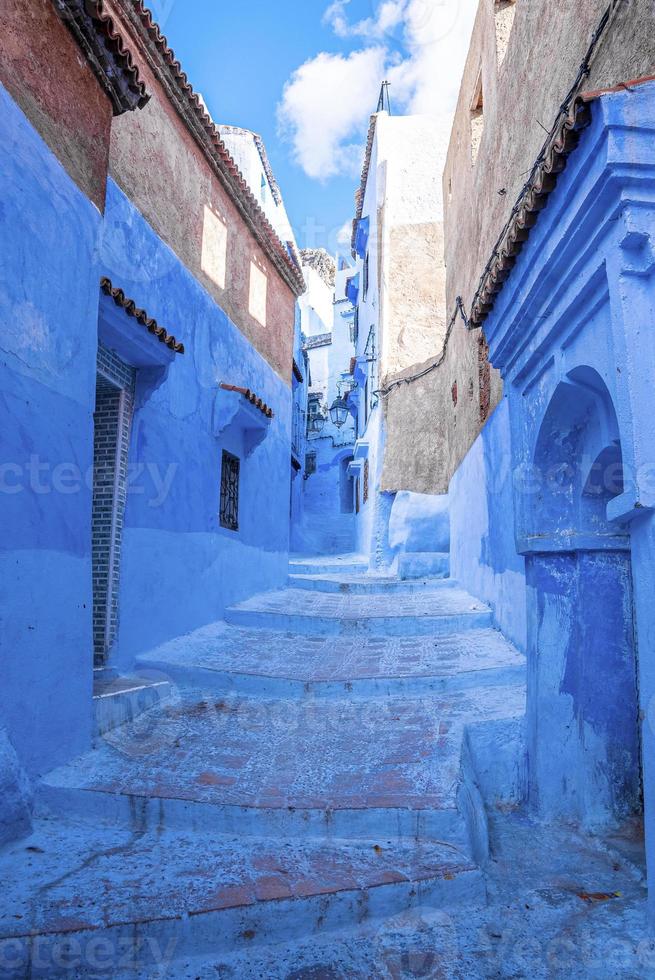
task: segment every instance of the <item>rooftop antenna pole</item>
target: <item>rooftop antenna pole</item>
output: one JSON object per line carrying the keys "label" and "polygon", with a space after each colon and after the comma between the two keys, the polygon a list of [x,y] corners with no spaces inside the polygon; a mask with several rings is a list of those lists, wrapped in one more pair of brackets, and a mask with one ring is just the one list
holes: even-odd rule
{"label": "rooftop antenna pole", "polygon": [[386,102],[386,110],[391,116],[391,109],[389,93],[390,82],[385,79],[382,83],[376,112],[385,111],[385,100]]}

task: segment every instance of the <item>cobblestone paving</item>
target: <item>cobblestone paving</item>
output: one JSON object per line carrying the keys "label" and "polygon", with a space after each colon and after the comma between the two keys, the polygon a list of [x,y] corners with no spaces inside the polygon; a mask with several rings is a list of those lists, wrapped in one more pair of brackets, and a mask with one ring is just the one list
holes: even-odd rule
{"label": "cobblestone paving", "polygon": [[237,628],[218,622],[161,646],[142,659],[142,664],[155,663],[165,666],[196,666],[204,669],[294,679],[307,682],[355,680],[359,678],[455,676],[466,672],[490,670],[501,667],[522,667],[526,659],[494,629],[482,629],[441,636],[428,635],[381,637],[367,635],[326,637],[301,635],[284,631]]}
{"label": "cobblestone paving", "polygon": [[354,701],[276,701],[250,698],[212,699],[197,691],[185,691],[179,701],[106,735],[102,746],[53,775],[60,784],[126,795],[195,800],[220,805],[331,810],[400,807],[415,809],[455,807],[463,724],[521,714],[525,705],[522,686],[509,687],[483,688],[427,699],[389,698]]}
{"label": "cobblestone paving", "polygon": [[[383,594],[356,595],[315,593],[297,589],[288,589],[262,594],[233,607],[242,612],[283,613],[311,618],[320,617],[332,617],[338,619],[360,619],[389,616],[419,618],[429,616],[445,616],[487,611],[488,607],[460,588],[429,588],[420,593],[398,594],[391,598]],[[408,624],[408,633],[411,633],[411,624]]]}
{"label": "cobblestone paving", "polygon": [[299,898],[406,882],[421,882],[448,877],[448,881],[475,868],[467,857],[448,846],[427,842],[350,841],[278,840],[194,834],[162,829],[155,833],[135,834],[129,830],[109,827],[90,828],[87,824],[44,820],[30,838],[11,845],[0,854],[0,878],[4,883],[0,922],[2,937],[23,936],[35,930],[46,931],[92,929],[124,922],[133,916],[144,919],[155,912],[163,918],[252,905],[257,902]]}
{"label": "cobblestone paving", "polygon": [[420,898],[406,911],[390,915],[339,936],[315,937],[308,941],[292,940],[268,948],[214,959],[210,964],[193,960],[179,964],[180,980],[219,978],[226,980],[366,980],[494,980],[505,977],[514,980],[643,980],[655,977],[655,944],[649,937],[646,919],[645,883],[639,870],[605,849],[600,842],[581,836],[571,829],[536,825],[519,814],[493,816],[491,829],[494,857],[486,870],[488,902],[440,909]]}
{"label": "cobblestone paving", "polygon": [[[0,910],[0,965],[13,936],[26,966],[20,976],[92,976],[311,980],[522,977],[650,977],[640,870],[619,849],[616,853],[563,829],[538,827],[519,813],[491,812],[492,859],[482,869],[471,862],[487,822],[463,745],[468,725],[485,740],[499,730],[518,733],[525,700],[525,659],[487,623],[486,607],[451,583],[419,583],[385,596],[388,583],[362,576],[353,580],[353,555],[313,567],[364,587],[365,594],[287,589],[254,598],[236,608],[258,617],[259,628],[213,624],[144,655],[141,664],[184,677],[169,702],[104,735],[93,751],[46,776],[42,806],[59,806],[57,823],[41,819],[32,838],[0,853],[0,880],[6,882],[4,911]],[[62,935],[85,955],[84,968],[68,974],[52,969]],[[112,965],[104,974],[89,966],[89,944],[100,936],[114,942]],[[218,695],[208,679],[212,674],[248,676],[244,694]],[[354,622],[345,635],[323,637],[315,626],[320,618]],[[402,620],[397,636],[380,635],[357,624]],[[123,938],[138,961],[125,969],[115,957]],[[501,739],[492,766],[502,772],[508,744]],[[297,616],[302,628],[276,629],[284,615]],[[448,616],[448,635],[423,619]],[[326,683],[330,697],[314,696],[313,684]],[[388,683],[399,678],[414,679],[398,691]],[[42,971],[34,967],[36,952],[45,957]]]}

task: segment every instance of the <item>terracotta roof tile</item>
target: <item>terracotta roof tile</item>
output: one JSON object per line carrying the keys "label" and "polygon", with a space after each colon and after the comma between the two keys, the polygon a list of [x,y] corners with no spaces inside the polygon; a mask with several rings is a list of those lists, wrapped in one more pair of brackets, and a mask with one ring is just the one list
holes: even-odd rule
{"label": "terracotta roof tile", "polygon": [[483,276],[471,309],[469,321],[471,327],[480,327],[492,310],[496,297],[510,273],[539,216],[556,185],[559,174],[565,169],[568,157],[579,142],[580,134],[591,122],[591,112],[587,98],[578,95],[573,101],[546,153],[524,194],[488,267]]}
{"label": "terracotta roof tile", "polygon": [[378,115],[376,112],[370,118],[368,133],[363,166],[361,174],[360,186],[355,194],[355,199],[356,211],[355,218],[352,224],[351,243],[351,249],[354,258],[355,250],[355,239],[357,226],[357,222],[362,218],[364,201],[369,172]]}
{"label": "terracotta roof tile", "polygon": [[609,88],[581,93],[572,102],[568,112],[563,118],[543,159],[534,174],[492,260],[483,276],[472,307],[469,323],[471,327],[480,327],[493,308],[496,297],[501,290],[519,254],[556,184],[559,174],[565,169],[568,157],[578,144],[581,132],[591,123],[591,112],[590,103],[602,96],[622,91],[630,91],[639,85],[655,82],[655,76],[651,75],[623,82]]}
{"label": "terracotta roof tile", "polygon": [[88,60],[95,74],[111,100],[115,115],[144,106],[150,97],[123,37],[113,18],[107,11],[104,0],[54,0],[55,9],[76,39]]}
{"label": "terracotta roof tile", "polygon": [[102,277],[100,284],[102,292],[111,297],[117,305],[124,309],[127,314],[135,319],[170,349],[176,353],[183,354],[185,350],[184,345],[157,323],[155,319],[149,317],[144,310],[137,307],[135,302],[127,297],[122,289],[114,287],[109,277]]}
{"label": "terracotta roof tile", "polygon": [[271,408],[260,398],[248,388],[221,383],[220,388],[224,390],[239,393],[249,402],[258,409],[269,419],[273,418],[274,414]]}

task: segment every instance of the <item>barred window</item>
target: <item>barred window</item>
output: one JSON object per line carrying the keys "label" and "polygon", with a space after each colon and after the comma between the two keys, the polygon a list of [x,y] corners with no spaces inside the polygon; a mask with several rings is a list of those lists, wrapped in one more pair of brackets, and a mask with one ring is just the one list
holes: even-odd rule
{"label": "barred window", "polygon": [[240,462],[237,457],[224,450],[222,454],[221,484],[220,497],[220,523],[222,527],[236,532],[239,527],[238,520],[239,498],[239,482]]}

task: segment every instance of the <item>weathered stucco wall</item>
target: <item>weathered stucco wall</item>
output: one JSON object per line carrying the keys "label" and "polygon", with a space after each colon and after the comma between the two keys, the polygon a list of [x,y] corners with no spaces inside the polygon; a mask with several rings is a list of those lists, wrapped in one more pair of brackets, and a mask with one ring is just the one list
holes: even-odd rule
{"label": "weathered stucco wall", "polygon": [[80,51],[76,41],[56,13],[52,0],[3,0],[0,4],[0,80],[82,191],[102,210],[104,201],[112,112],[111,104]]}
{"label": "weathered stucco wall", "polygon": [[[370,325],[378,323],[379,362],[377,369],[378,387],[384,388],[400,377],[413,373],[421,365],[438,357],[446,331],[444,250],[440,174],[435,162],[444,156],[443,133],[435,121],[426,116],[390,117],[383,113],[377,116],[363,211],[371,217],[371,228],[368,296],[360,305],[359,319],[361,346],[366,344]],[[416,386],[396,388],[388,398],[383,397],[375,409],[366,434],[370,445],[384,446],[382,472],[377,487],[383,491],[412,490],[419,492],[441,491],[439,426],[429,399],[430,380]],[[371,440],[369,432],[382,424],[382,434]],[[378,471],[371,448],[372,469]]]}
{"label": "weathered stucco wall", "polygon": [[[482,426],[502,397],[502,383],[498,374],[491,369],[487,360],[486,345],[480,330],[470,336],[460,321],[456,325],[445,351],[443,363],[418,380],[396,386],[383,400],[390,450],[383,475],[383,490],[406,489],[421,493],[446,493],[451,478]],[[395,381],[434,367],[434,357],[397,375]]]}
{"label": "weathered stucco wall", "polygon": [[[444,176],[448,308],[452,310],[456,296],[461,294],[468,310],[481,274],[500,231],[546,137],[541,124],[549,130],[561,103],[573,82],[598,22],[607,6],[607,0],[530,0],[517,0],[511,35],[503,63],[498,65],[494,0],[481,0],[463,77]],[[655,6],[651,0],[624,0],[598,49],[583,90],[593,90],[652,73],[655,63]],[[480,75],[482,79],[484,129],[476,164],[471,163],[471,106]]]}
{"label": "weathered stucco wall", "polygon": [[[606,0],[564,0],[555,4],[543,0],[517,1],[510,34],[496,29],[494,0],[481,0],[464,75],[444,175],[445,243],[447,312],[450,319],[459,294],[468,312],[480,277],[495,242],[545,138],[543,127],[549,128],[587,50],[592,33],[606,7]],[[397,389],[387,398],[388,425],[403,430],[417,415],[414,399],[430,399],[430,418],[437,418],[438,440],[429,431],[417,450],[416,487],[427,492],[442,492],[503,393],[499,374],[485,362],[480,330],[468,332],[460,318],[452,332],[442,365],[418,386],[414,384]],[[597,51],[585,89],[592,90],[653,72],[655,64],[655,7],[650,0],[625,0]],[[471,112],[481,78],[483,99],[483,128],[477,158],[473,164]],[[437,471],[432,461],[436,453],[441,469],[434,487],[424,474]],[[509,42],[501,64],[498,53],[503,40]],[[509,8],[498,6],[501,16]]]}
{"label": "weathered stucco wall", "polygon": [[[118,117],[113,124],[110,157],[110,174],[158,234],[173,250],[248,339],[286,382],[290,383],[293,342],[295,295],[256,240],[251,230],[221,183],[200,146],[191,134],[146,60],[135,49],[135,58],[151,99],[144,109]],[[252,280],[260,291],[265,280],[265,301],[261,302],[261,294],[253,304]]]}
{"label": "weathered stucco wall", "polygon": [[445,334],[444,267],[441,186],[435,160],[442,154],[440,129],[429,116],[392,117],[379,113],[376,128],[377,153],[376,160],[380,173],[376,176],[378,209],[380,312],[380,372],[383,383],[397,373],[439,351]]}
{"label": "weathered stucco wall", "polygon": [[22,766],[35,776],[88,747],[91,736],[92,653],[91,488],[93,457],[93,418],[99,270],[96,253],[100,214],[67,174],[4,88],[0,85],[0,249],[2,272],[0,279],[0,531],[0,647],[1,654],[0,717]]}

